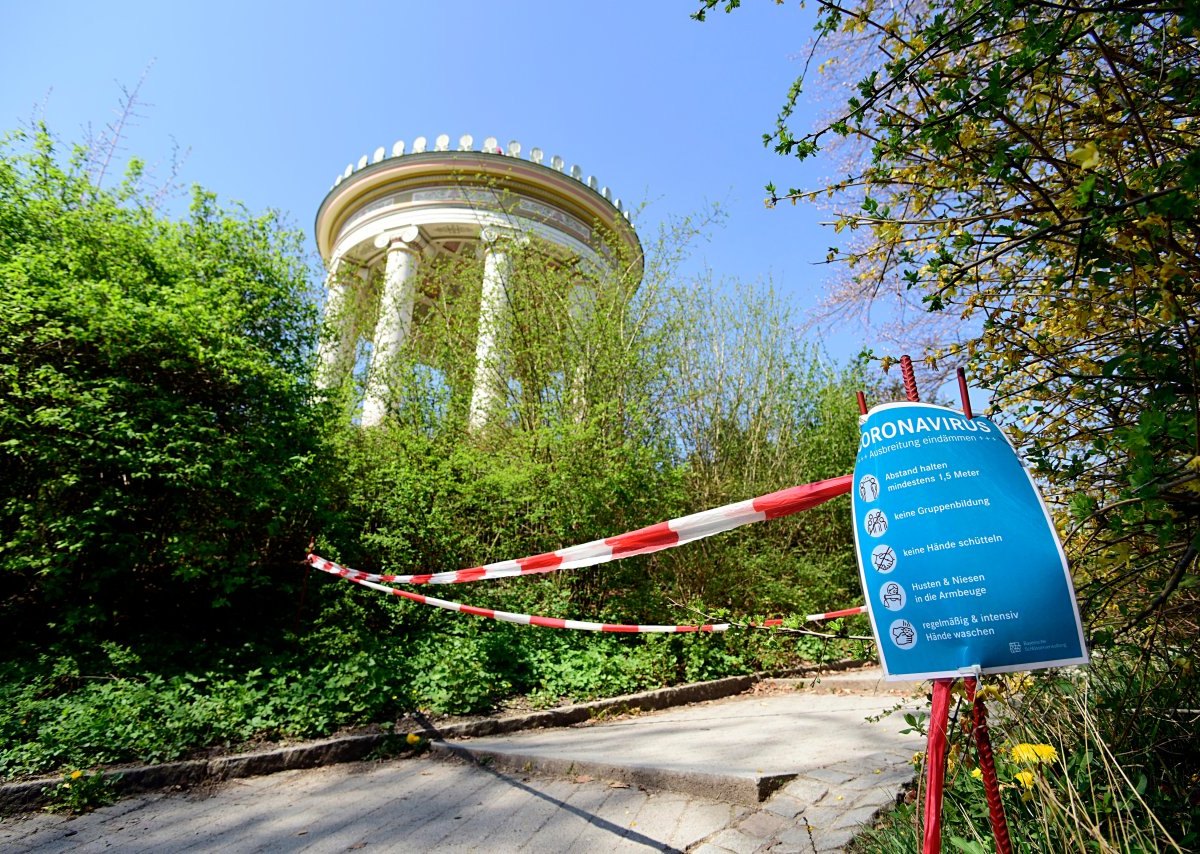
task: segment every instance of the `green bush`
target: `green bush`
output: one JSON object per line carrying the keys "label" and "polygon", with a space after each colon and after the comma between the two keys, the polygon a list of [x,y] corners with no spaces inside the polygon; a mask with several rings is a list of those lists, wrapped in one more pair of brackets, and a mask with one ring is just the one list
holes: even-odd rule
{"label": "green bush", "polygon": [[227,606],[269,593],[262,572],[295,560],[316,505],[313,474],[323,437],[321,410],[313,407],[307,376],[315,317],[297,235],[282,228],[276,216],[221,209],[212,195],[196,189],[189,218],[178,223],[162,219],[137,189],[137,163],[125,185],[113,193],[90,185],[82,152],[63,164],[45,132],[10,137],[0,150],[0,478],[0,620],[26,641],[61,639],[75,643],[153,635],[205,637],[246,626]]}

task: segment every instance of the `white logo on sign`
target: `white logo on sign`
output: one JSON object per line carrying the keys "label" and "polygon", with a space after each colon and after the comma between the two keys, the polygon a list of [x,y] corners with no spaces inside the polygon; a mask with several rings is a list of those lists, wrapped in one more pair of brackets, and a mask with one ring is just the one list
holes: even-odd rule
{"label": "white logo on sign", "polygon": [[866,502],[872,502],[879,496],[879,485],[877,479],[872,475],[868,474],[863,476],[860,480],[858,486],[858,493],[861,499]]}

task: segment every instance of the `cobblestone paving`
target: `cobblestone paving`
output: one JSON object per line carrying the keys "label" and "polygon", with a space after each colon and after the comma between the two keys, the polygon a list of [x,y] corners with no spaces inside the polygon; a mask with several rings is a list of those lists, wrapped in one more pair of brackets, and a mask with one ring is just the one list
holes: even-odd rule
{"label": "cobblestone paving", "polygon": [[777,792],[758,810],[733,820],[728,827],[723,828],[688,850],[696,854],[746,854],[752,852],[779,854],[823,854],[842,850],[862,827],[871,822],[880,811],[894,803],[897,795],[914,774],[902,756],[878,755],[829,766],[797,778]]}

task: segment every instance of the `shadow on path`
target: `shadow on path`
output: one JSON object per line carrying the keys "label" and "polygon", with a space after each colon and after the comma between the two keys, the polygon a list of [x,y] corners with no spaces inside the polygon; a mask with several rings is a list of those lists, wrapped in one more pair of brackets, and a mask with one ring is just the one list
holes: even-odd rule
{"label": "shadow on path", "polygon": [[425,728],[427,732],[434,733],[430,740],[442,744],[454,755],[496,779],[527,794],[535,797],[559,809],[583,819],[593,826],[613,834],[622,839],[628,840],[672,854],[683,854],[685,853],[663,842],[644,835],[630,828],[623,827],[594,814],[546,794],[490,767],[488,763],[480,761],[468,751],[457,749],[446,741],[437,726],[424,715],[418,712],[414,716]]}

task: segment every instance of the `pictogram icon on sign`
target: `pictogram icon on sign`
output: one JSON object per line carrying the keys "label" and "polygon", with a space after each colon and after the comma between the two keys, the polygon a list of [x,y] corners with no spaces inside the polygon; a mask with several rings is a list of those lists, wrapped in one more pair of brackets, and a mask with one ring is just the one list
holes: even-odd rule
{"label": "pictogram icon on sign", "polygon": [[886,544],[880,544],[873,549],[871,555],[871,562],[876,571],[883,573],[889,573],[894,569],[897,562],[895,551],[891,547]]}
{"label": "pictogram icon on sign", "polygon": [[902,609],[906,601],[906,596],[901,585],[895,582],[889,582],[883,586],[880,592],[880,598],[885,608],[895,611]]}
{"label": "pictogram icon on sign", "polygon": [[890,625],[890,634],[893,644],[898,647],[904,649],[909,649],[916,645],[916,633],[911,623],[906,620],[897,620]]}
{"label": "pictogram icon on sign", "polygon": [[888,520],[886,515],[880,510],[873,510],[867,514],[864,524],[868,534],[873,537],[881,537],[888,529]]}
{"label": "pictogram icon on sign", "polygon": [[860,479],[858,486],[858,492],[861,499],[865,502],[870,502],[876,499],[879,494],[879,484],[877,479],[872,475],[866,475]]}

